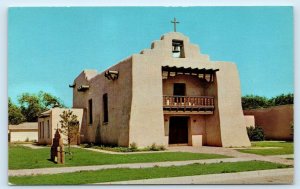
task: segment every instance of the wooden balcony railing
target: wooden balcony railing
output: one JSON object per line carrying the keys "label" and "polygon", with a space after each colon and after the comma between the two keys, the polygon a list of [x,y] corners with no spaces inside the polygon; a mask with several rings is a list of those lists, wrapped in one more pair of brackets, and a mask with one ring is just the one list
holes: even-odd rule
{"label": "wooden balcony railing", "polygon": [[163,109],[167,111],[175,110],[187,111],[213,111],[214,109],[214,97],[208,96],[163,96]]}

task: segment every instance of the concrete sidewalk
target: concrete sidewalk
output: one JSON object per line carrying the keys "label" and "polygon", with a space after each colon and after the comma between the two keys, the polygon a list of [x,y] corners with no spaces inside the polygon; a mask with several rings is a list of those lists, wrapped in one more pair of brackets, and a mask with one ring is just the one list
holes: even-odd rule
{"label": "concrete sidewalk", "polygon": [[41,149],[46,147],[47,146],[42,146],[31,144],[20,144],[20,145],[31,148],[32,149]]}
{"label": "concrete sidewalk", "polygon": [[165,150],[163,151],[144,151],[128,152],[118,152],[106,150],[99,149],[93,148],[85,148],[80,146],[74,145],[71,147],[78,148],[85,150],[97,152],[109,154],[117,154],[121,155],[134,154],[140,154],[155,153],[159,153],[170,152]]}
{"label": "concrete sidewalk", "polygon": [[167,147],[168,151],[179,152],[187,152],[198,153],[217,154],[229,156],[232,156],[236,158],[246,158],[254,160],[265,161],[276,163],[278,163],[288,165],[293,165],[295,161],[287,159],[281,157],[285,157],[288,155],[280,156],[264,156],[255,154],[245,153],[240,152],[232,148],[211,147],[205,146],[200,147],[184,146],[178,146],[176,147]]}
{"label": "concrete sidewalk", "polygon": [[273,157],[286,158],[284,159],[289,158],[294,158],[294,154],[286,154],[284,155],[272,155],[272,157]]}
{"label": "concrete sidewalk", "polygon": [[150,179],[141,180],[123,181],[115,182],[97,183],[100,184],[293,184],[294,170],[293,168],[288,168],[286,169],[277,169],[267,170],[253,171],[233,173],[214,174],[206,175],[189,176],[179,177],[164,178]]}
{"label": "concrete sidewalk", "polygon": [[142,163],[122,164],[102,165],[82,166],[64,167],[48,168],[30,169],[8,170],[8,176],[27,176],[34,175],[51,174],[66,173],[82,171],[93,171],[106,169],[121,168],[146,168],[158,166],[162,167],[175,166],[179,166],[191,164],[196,163],[202,164],[204,163],[208,164],[210,163],[231,162],[251,161],[251,159],[245,158],[224,158],[222,159],[211,159],[199,160],[177,161],[160,162]]}

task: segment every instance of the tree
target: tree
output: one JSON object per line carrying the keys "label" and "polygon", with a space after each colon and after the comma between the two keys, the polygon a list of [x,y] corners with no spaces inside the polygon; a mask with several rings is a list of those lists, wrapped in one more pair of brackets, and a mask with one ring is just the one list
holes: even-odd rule
{"label": "tree", "polygon": [[288,104],[294,104],[294,97],[293,93],[288,93],[290,94],[282,94],[273,98],[269,99],[265,97],[254,95],[247,95],[243,97],[242,98],[242,106],[243,110],[252,109],[265,108],[273,106],[283,105]]}
{"label": "tree", "polygon": [[8,100],[8,123],[11,124],[18,124],[22,123],[25,119],[25,118],[22,113],[20,107],[19,107],[12,102],[10,98]]}
{"label": "tree", "polygon": [[294,95],[291,93],[287,94],[282,94],[273,98],[270,99],[270,103],[271,101],[275,106],[282,105],[290,104],[294,104]]}
{"label": "tree", "polygon": [[269,100],[265,97],[263,97],[255,95],[247,95],[243,97],[242,98],[242,106],[244,110],[247,109],[253,109],[269,107],[270,105]]}
{"label": "tree", "polygon": [[26,121],[31,122],[37,121],[39,115],[43,112],[52,108],[56,106],[60,107],[64,107],[64,106],[60,99],[48,93],[42,91],[37,94],[23,93],[18,99],[20,106],[21,111],[24,116],[25,116],[26,120]]}
{"label": "tree", "polygon": [[72,155],[70,147],[72,140],[77,140],[77,139],[79,132],[79,123],[77,115],[74,115],[72,111],[68,110],[69,111],[63,111],[62,115],[61,113],[60,115],[61,119],[60,124],[61,122],[61,130],[62,134],[66,136],[67,137],[68,151],[67,153],[71,155]]}
{"label": "tree", "polygon": [[19,102],[21,106],[20,106],[22,114],[25,116],[26,120],[26,121],[31,122],[37,121],[39,114],[46,110],[46,109],[43,108],[40,100],[38,96],[34,94],[24,93],[18,98],[18,100]]}
{"label": "tree", "polygon": [[39,97],[41,100],[44,107],[44,108],[49,109],[53,108],[54,107],[65,107],[65,106],[61,101],[59,98],[54,96],[49,93],[44,92],[40,91],[42,92],[39,92]]}

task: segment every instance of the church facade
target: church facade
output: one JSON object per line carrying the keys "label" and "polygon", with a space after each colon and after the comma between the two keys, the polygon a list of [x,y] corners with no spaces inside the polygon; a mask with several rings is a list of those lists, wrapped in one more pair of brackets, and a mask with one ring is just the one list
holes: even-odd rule
{"label": "church facade", "polygon": [[241,105],[241,95],[239,75],[236,65],[230,62],[210,61],[209,56],[201,53],[198,46],[190,43],[189,38],[178,32],[171,32],[162,36],[160,40],[154,41],[151,45],[151,49],[145,49],[138,54],[134,54],[128,58],[100,73],[95,70],[85,70],[79,74],[72,85],[73,91],[73,108],[83,109],[83,119],[81,127],[81,143],[88,142],[122,146],[128,146],[133,143],[140,147],[150,146],[154,143],[158,145],[167,145],[214,146],[230,147],[251,146],[247,135],[244,117]]}

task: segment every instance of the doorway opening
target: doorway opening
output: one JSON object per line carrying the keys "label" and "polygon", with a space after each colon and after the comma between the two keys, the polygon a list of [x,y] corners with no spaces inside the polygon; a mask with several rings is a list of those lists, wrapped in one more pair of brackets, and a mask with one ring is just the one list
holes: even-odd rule
{"label": "doorway opening", "polygon": [[188,123],[189,117],[183,116],[173,116],[175,117],[170,117],[169,128],[169,144],[186,145],[188,145]]}

